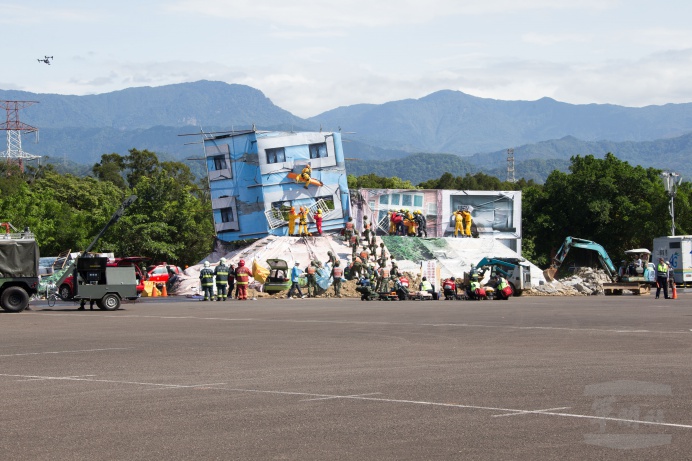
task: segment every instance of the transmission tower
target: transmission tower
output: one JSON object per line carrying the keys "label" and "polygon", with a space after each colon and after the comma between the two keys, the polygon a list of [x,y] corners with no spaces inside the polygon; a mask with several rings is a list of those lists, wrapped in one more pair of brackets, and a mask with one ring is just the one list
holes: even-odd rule
{"label": "transmission tower", "polygon": [[514,151],[512,147],[507,150],[507,173],[506,182],[514,183],[516,182],[515,175]]}
{"label": "transmission tower", "polygon": [[8,163],[16,161],[23,171],[23,164],[24,160],[32,160],[40,157],[22,151],[21,138],[22,131],[29,133],[33,132],[38,133],[38,128],[20,122],[19,117],[19,110],[38,102],[36,101],[14,101],[0,100],[0,108],[4,108],[6,112],[6,122],[0,124],[0,131],[7,131],[7,150],[0,154],[0,158],[5,158]]}

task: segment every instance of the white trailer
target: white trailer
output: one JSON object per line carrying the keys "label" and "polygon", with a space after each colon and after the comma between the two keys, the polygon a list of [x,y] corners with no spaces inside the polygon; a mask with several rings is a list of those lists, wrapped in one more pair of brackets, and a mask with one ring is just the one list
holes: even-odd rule
{"label": "white trailer", "polygon": [[676,285],[692,285],[692,235],[683,235],[681,236],[667,236],[655,238],[653,242],[653,254],[652,261],[655,265],[658,264],[658,258],[662,257],[669,263],[673,270]]}

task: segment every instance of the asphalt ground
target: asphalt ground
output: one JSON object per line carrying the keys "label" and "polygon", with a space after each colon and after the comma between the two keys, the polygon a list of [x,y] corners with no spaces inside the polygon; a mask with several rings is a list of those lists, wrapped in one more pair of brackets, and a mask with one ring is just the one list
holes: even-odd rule
{"label": "asphalt ground", "polygon": [[364,302],[352,299],[324,299],[202,302],[176,298],[158,298],[124,305],[120,311],[76,311],[73,303],[33,304],[30,312],[0,315],[0,416],[0,451],[6,460],[153,460],[278,460],[419,460],[690,459],[692,451],[692,293],[681,293],[679,300],[656,300],[651,296],[574,297],[525,297],[502,301],[448,301]]}

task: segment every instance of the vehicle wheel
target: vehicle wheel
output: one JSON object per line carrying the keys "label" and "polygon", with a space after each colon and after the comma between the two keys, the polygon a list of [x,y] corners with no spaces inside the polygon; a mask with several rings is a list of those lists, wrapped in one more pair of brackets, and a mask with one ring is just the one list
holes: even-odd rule
{"label": "vehicle wheel", "polygon": [[102,299],[98,300],[97,303],[98,307],[103,310],[117,310],[120,306],[120,298],[114,294],[110,293],[105,295]]}
{"label": "vehicle wheel", "polygon": [[65,284],[62,284],[58,292],[58,294],[63,301],[67,301],[71,299],[72,299],[72,291],[69,285]]}
{"label": "vehicle wheel", "polygon": [[23,288],[15,286],[11,286],[4,290],[0,299],[0,305],[5,311],[12,312],[20,312],[26,309],[29,303],[29,296]]}

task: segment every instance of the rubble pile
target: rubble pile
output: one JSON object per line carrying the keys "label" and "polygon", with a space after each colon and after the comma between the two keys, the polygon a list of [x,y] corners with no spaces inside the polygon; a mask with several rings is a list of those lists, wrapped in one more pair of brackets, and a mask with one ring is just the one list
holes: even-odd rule
{"label": "rubble pile", "polygon": [[603,284],[611,281],[607,274],[603,270],[599,270],[587,267],[583,267],[577,269],[572,276],[551,282],[547,282],[535,286],[530,290],[525,291],[524,294],[530,296],[577,296],[604,295]]}

